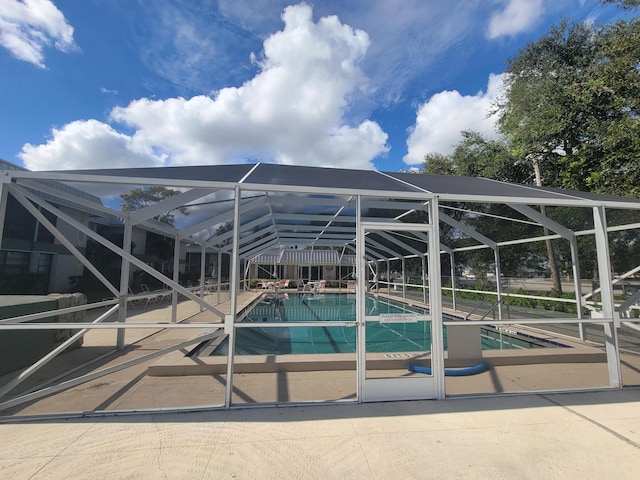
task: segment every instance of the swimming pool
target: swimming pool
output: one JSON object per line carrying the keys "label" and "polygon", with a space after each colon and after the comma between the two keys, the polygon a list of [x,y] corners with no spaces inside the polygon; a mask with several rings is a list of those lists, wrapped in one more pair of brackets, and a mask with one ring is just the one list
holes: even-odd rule
{"label": "swimming pool", "polygon": [[[353,322],[353,326],[336,326],[245,328],[237,329],[235,353],[239,355],[274,355],[299,354],[354,353],[356,349],[356,303],[354,294],[328,294],[309,296],[294,294],[287,297],[278,296],[265,299],[247,313],[244,322],[267,323],[342,321]],[[393,323],[367,322],[366,331],[366,352],[423,352],[431,350],[431,322]],[[489,329],[481,329],[482,349],[496,349],[515,348],[520,349],[545,347],[544,343],[515,337]],[[367,295],[366,300],[366,314],[373,316],[383,314],[414,313],[423,315],[429,313],[425,309]],[[199,347],[197,355],[226,355],[228,350],[226,339],[217,343]],[[446,326],[443,345],[447,348]]]}

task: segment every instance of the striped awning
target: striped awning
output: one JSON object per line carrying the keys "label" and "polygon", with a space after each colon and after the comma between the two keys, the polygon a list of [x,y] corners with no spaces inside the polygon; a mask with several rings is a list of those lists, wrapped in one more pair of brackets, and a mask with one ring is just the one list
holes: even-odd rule
{"label": "striped awning", "polygon": [[261,254],[253,258],[250,262],[251,264],[266,265],[289,265],[312,266],[339,265],[344,266],[355,266],[355,255],[340,255],[338,251],[334,250],[289,249],[283,249],[281,250],[272,250]]}

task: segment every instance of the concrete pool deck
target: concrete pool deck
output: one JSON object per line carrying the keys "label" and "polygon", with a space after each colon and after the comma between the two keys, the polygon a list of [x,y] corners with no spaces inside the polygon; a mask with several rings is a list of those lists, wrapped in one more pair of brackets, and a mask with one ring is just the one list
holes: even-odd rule
{"label": "concrete pool deck", "polygon": [[[122,478],[224,478],[249,479],[352,478],[375,479],[395,478],[590,479],[603,478],[636,479],[640,465],[640,388],[572,393],[504,395],[425,401],[361,404],[352,403],[219,410],[202,407],[224,402],[224,376],[150,377],[147,373],[150,361],[1,413],[0,426],[0,477],[13,479]],[[582,363],[498,366],[479,376],[447,379],[447,394],[459,395],[582,387],[607,384],[606,364]],[[349,371],[234,374],[233,404],[247,407],[255,402],[298,401],[321,398],[320,394],[332,393],[334,399],[355,399],[355,373]],[[112,351],[98,365],[106,366],[161,348],[196,332],[181,330],[148,331],[136,329],[127,332],[128,350],[113,352],[115,333],[110,330],[96,330],[87,334],[83,348],[67,352],[28,381],[27,387],[60,370]],[[640,386],[640,355],[622,356],[624,384]],[[132,323],[167,321],[170,306],[133,311]],[[186,302],[180,306],[181,317],[198,312],[197,308]],[[166,409],[164,412],[130,414],[136,409]],[[63,417],[62,412],[81,412]],[[191,405],[196,411],[183,411]]]}
{"label": "concrete pool deck", "polygon": [[[203,375],[151,376],[148,371],[165,357],[150,360],[33,401],[0,411],[0,415],[32,416],[63,413],[218,406],[225,404],[226,372]],[[446,391],[448,396],[477,395],[607,387],[609,383],[607,366],[602,355],[600,360],[572,354],[563,361],[552,361],[539,355],[529,357],[530,364],[520,361],[499,362],[497,358],[490,361],[495,364],[489,371],[469,377],[446,377]],[[317,366],[306,371],[292,368],[243,371],[239,364],[255,359],[238,357],[238,371],[234,372],[232,403],[239,406],[280,402],[306,402],[355,400],[357,381],[355,368],[343,370],[318,370]],[[63,353],[0,401],[6,401],[19,392],[28,390],[55,377],[57,384],[64,379],[60,375],[72,368],[77,369],[70,378],[137,358],[197,336],[200,329],[134,329],[126,331],[127,347],[121,351],[115,350],[115,330],[93,330],[87,334],[82,348]],[[130,322],[141,324],[170,321],[171,305],[160,305],[147,309],[131,310]],[[640,386],[640,355],[623,352],[621,361],[624,386]],[[209,321],[192,301],[179,304],[179,318],[189,318],[189,322]],[[239,300],[239,306],[251,304],[256,298],[256,292],[244,292]],[[0,386],[10,381],[14,374],[0,377]],[[270,367],[277,359],[267,358],[262,362]],[[395,374],[408,375],[405,369]],[[229,308],[223,303],[220,309]],[[369,371],[373,377],[377,371]]]}
{"label": "concrete pool deck", "polygon": [[0,472],[3,478],[18,480],[157,478],[180,479],[385,479],[389,478],[450,479],[599,479],[603,478],[636,479],[640,465],[640,389],[463,399],[442,402],[423,401],[323,406],[249,409],[111,416],[97,418],[55,419],[37,422],[14,419],[14,423],[0,423]]}

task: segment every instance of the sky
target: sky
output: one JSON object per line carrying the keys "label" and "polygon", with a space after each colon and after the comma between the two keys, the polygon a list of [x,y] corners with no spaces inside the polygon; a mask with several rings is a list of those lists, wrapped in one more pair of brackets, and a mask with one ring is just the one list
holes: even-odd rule
{"label": "sky", "polygon": [[426,153],[451,153],[463,130],[472,129],[496,139],[495,119],[488,114],[493,101],[501,94],[505,62],[564,18],[577,22],[611,22],[622,15],[621,9],[592,0],[333,0],[301,3],[273,0],[0,0],[0,158],[33,170],[50,170],[221,164],[255,162],[397,171],[421,167]]}

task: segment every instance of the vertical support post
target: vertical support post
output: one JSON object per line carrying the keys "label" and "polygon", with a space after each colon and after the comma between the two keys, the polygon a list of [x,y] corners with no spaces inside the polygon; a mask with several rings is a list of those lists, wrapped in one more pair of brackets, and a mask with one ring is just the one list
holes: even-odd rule
{"label": "vertical support post", "polygon": [[[575,295],[576,300],[577,316],[578,319],[583,319],[582,305],[581,275],[579,265],[577,241],[575,235],[569,239],[571,252]],[[579,329],[580,339],[585,342],[586,339],[586,332],[584,323],[579,323]]]}
{"label": "vertical support post", "polygon": [[250,275],[250,263],[245,261],[244,266],[244,273],[243,282],[244,284],[242,290],[244,291],[248,291],[249,289],[251,276]]}
{"label": "vertical support post", "polygon": [[361,223],[361,198],[358,194],[356,198],[356,261],[354,266],[355,270],[356,288],[356,326],[357,330],[356,353],[356,359],[357,393],[358,403],[362,403],[364,395],[364,385],[366,369],[366,321],[365,317],[366,313],[365,302],[366,300],[364,290],[362,286],[363,274],[366,268],[365,257],[365,238]]}
{"label": "vertical support post", "polygon": [[388,259],[386,260],[387,272],[387,294],[390,295],[391,295],[391,279],[390,264],[390,260]]}
{"label": "vertical support post", "polygon": [[[179,284],[179,277],[180,243],[180,238],[177,234],[174,239],[174,247],[173,270],[173,281]],[[177,318],[177,314],[178,292],[174,289],[172,296],[172,309],[171,322],[176,324]]]}
{"label": "vertical support post", "polygon": [[406,300],[406,283],[405,258],[403,257],[401,261],[402,279],[402,298]]}
{"label": "vertical support post", "polygon": [[455,269],[455,263],[454,252],[450,250],[449,254],[450,258],[450,263],[452,283],[452,307],[454,311],[457,310],[456,278]]}
{"label": "vertical support post", "polygon": [[[204,244],[201,247],[201,251],[200,274],[200,282],[201,292],[200,296],[204,301],[205,295],[205,280],[206,258],[206,248]],[[200,308],[200,312],[204,311],[204,308],[201,304]]]}
{"label": "vertical support post", "polygon": [[[118,313],[118,322],[125,323],[127,316],[127,299],[129,291],[130,262],[123,257],[121,261],[121,272],[119,289],[120,297],[120,307]],[[132,224],[129,218],[127,217],[124,222],[123,243],[123,250],[129,254],[131,253],[132,231]],[[125,343],[125,329],[118,329],[117,332],[116,347],[120,350],[124,349]]]}
{"label": "vertical support post", "polygon": [[235,321],[237,310],[237,300],[240,270],[239,269],[239,241],[240,219],[240,207],[241,193],[239,185],[236,185],[235,190],[234,208],[233,235],[232,253],[230,269],[230,284],[229,288],[230,296],[230,310],[225,319],[225,332],[228,336],[228,348],[227,371],[225,398],[225,407],[229,408],[231,405],[233,384],[234,361],[236,332],[235,327]]}
{"label": "vertical support post", "polygon": [[615,317],[615,306],[613,294],[613,289],[611,281],[611,271],[607,230],[606,213],[604,206],[594,207],[593,208],[595,234],[601,299],[601,311],[602,317],[606,320],[613,320],[603,324],[610,386],[615,387],[622,387],[622,382],[617,335],[617,327],[619,323]]}
{"label": "vertical support post", "polygon": [[365,261],[366,269],[362,272],[363,276],[362,281],[364,286],[365,292],[369,292],[370,277],[371,277],[370,273],[372,266],[371,268],[371,263],[367,261]]}
{"label": "vertical support post", "polygon": [[494,249],[495,266],[496,284],[498,303],[498,308],[499,320],[504,320],[502,288],[501,279],[501,270],[500,261],[499,248],[496,246]]}
{"label": "vertical support post", "polygon": [[427,281],[428,277],[427,260],[427,256],[426,254],[422,256],[422,276],[421,274],[422,281],[423,299],[423,303],[427,304],[428,299],[427,292]]}
{"label": "vertical support post", "polygon": [[438,198],[434,196],[429,203],[429,218],[431,222],[432,229],[428,237],[428,251],[430,254],[428,257],[428,269],[430,278],[429,285],[430,301],[429,308],[432,318],[431,332],[432,352],[431,350],[432,371],[434,378],[436,399],[445,399],[445,387],[444,362],[443,323],[443,317],[441,287],[440,244]]}
{"label": "vertical support post", "polygon": [[222,254],[220,248],[217,253],[217,304],[219,305],[221,302],[221,271],[222,267],[221,262],[221,256]]}
{"label": "vertical support post", "polygon": [[7,199],[8,191],[4,184],[10,182],[10,177],[6,176],[2,176],[0,179],[0,246],[1,248],[3,238],[4,222],[6,213]]}

